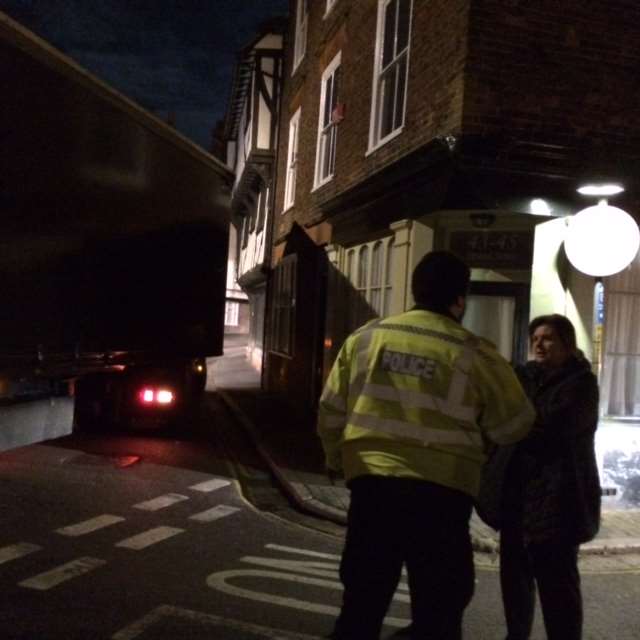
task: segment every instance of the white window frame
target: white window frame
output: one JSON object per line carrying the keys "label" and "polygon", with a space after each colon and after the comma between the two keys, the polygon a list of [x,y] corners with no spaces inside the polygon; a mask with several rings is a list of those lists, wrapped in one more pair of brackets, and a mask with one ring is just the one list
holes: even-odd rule
{"label": "white window frame", "polygon": [[[409,4],[408,34],[406,47],[401,51],[395,52],[397,36],[397,22],[394,37],[394,58],[384,69],[382,68],[384,51],[385,20],[387,7],[392,3],[396,3],[396,19],[401,0],[378,0],[378,11],[375,58],[372,86],[373,90],[368,154],[394,138],[402,132],[405,120],[408,88],[409,64],[413,10],[413,0],[406,0]],[[386,76],[402,65],[403,61],[405,66],[403,96],[402,105],[396,104],[399,86],[397,75],[394,96],[394,106],[395,110],[394,121],[400,111],[400,123],[383,136],[381,132],[384,101],[383,82]]]}
{"label": "white window frame", "polygon": [[297,177],[297,165],[301,108],[299,107],[290,120],[289,125],[289,132],[285,186],[284,207],[283,212],[289,210],[295,203],[295,196]]}
{"label": "white window frame", "polygon": [[[335,173],[335,157],[337,142],[337,123],[332,121],[331,110],[326,121],[327,107],[327,101],[335,97],[335,82],[341,63],[341,52],[338,53],[324,70],[321,81],[321,91],[318,122],[318,132],[316,150],[316,159],[314,183],[314,189],[318,188],[332,180]],[[327,159],[327,154],[329,154],[328,160],[330,169],[327,175],[323,175],[323,168]],[[331,95],[327,95],[327,88],[329,84],[330,79]]]}
{"label": "white window frame", "polygon": [[[341,270],[346,279],[351,283],[353,292],[368,304],[374,317],[385,317],[390,314],[393,285],[392,258],[395,236],[393,235],[384,238],[353,246],[345,250]],[[377,281],[373,280],[374,270],[373,260],[376,246],[380,247],[378,277]],[[351,330],[355,328],[370,318],[358,317],[353,319]],[[364,279],[361,279],[361,263],[360,256],[365,251],[367,255],[364,267]],[[362,306],[357,304],[349,304],[348,309],[353,310]],[[376,291],[379,293],[375,307],[373,305]]]}
{"label": "white window frame", "polygon": [[293,62],[292,75],[297,70],[306,53],[308,24],[308,4],[309,0],[297,0],[296,7],[296,13]]}

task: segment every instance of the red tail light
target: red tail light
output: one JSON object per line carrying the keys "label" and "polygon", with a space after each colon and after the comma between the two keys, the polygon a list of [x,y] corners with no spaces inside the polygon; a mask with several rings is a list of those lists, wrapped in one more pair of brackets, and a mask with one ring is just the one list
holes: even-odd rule
{"label": "red tail light", "polygon": [[138,396],[140,402],[145,405],[160,405],[167,406],[173,404],[175,397],[174,393],[169,389],[162,387],[144,387],[139,391]]}

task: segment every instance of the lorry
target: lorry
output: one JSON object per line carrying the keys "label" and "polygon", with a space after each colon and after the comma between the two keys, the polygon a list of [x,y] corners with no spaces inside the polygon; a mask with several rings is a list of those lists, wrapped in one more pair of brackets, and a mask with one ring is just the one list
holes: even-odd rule
{"label": "lorry", "polygon": [[0,451],[68,433],[77,425],[96,419],[137,426],[155,426],[197,402],[206,381],[206,357],[222,354],[232,173],[221,162],[4,14],[0,17]]}

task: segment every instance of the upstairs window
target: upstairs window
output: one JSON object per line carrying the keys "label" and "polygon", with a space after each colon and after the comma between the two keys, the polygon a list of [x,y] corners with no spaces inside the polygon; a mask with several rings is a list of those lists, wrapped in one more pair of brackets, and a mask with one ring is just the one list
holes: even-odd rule
{"label": "upstairs window", "polygon": [[287,159],[287,166],[285,182],[285,190],[284,211],[293,206],[295,202],[295,197],[297,173],[298,140],[301,111],[300,107],[291,119],[289,126],[289,133]]}
{"label": "upstairs window", "polygon": [[307,36],[308,14],[308,0],[297,0],[295,30],[294,50],[293,69],[294,73],[304,57],[306,52]]}
{"label": "upstairs window", "polygon": [[315,188],[327,182],[333,177],[335,169],[335,160],[337,136],[337,122],[334,114],[338,102],[339,88],[339,73],[342,54],[338,53],[323,73],[322,80],[318,132],[315,179]]}
{"label": "upstairs window", "polygon": [[256,228],[256,216],[258,205],[259,194],[250,194],[247,198],[249,222],[249,234],[255,233]]}
{"label": "upstairs window", "polygon": [[376,50],[376,63],[374,67],[374,74],[372,108],[373,108],[370,141],[370,147],[374,148],[388,139],[402,128],[405,114],[412,0],[379,0],[379,5]]}
{"label": "upstairs window", "polygon": [[248,242],[250,232],[249,229],[249,225],[250,221],[249,212],[245,209],[243,213],[242,224],[242,236],[241,245],[242,249],[246,249]]}
{"label": "upstairs window", "polygon": [[257,217],[256,228],[258,233],[264,232],[265,222],[267,215],[268,211],[269,193],[269,188],[261,189],[259,196],[259,201],[257,211]]}

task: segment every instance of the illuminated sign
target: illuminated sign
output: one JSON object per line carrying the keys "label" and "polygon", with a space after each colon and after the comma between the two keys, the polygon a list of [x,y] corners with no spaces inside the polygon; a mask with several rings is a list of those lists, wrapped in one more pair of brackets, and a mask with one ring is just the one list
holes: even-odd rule
{"label": "illuminated sign", "polygon": [[532,264],[533,238],[532,233],[525,231],[504,231],[481,229],[477,230],[451,231],[448,248],[473,268],[491,268],[530,269]]}

